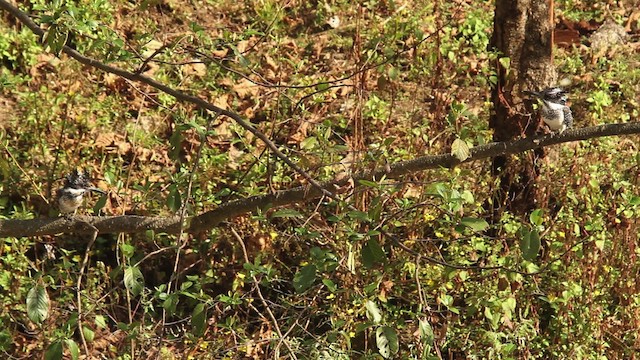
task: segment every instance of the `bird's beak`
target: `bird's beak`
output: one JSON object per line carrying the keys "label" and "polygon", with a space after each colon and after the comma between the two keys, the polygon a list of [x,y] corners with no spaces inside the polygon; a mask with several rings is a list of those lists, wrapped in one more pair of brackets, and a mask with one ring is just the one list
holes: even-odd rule
{"label": "bird's beak", "polygon": [[523,93],[529,95],[533,96],[537,98],[542,98],[542,94],[538,93],[540,92],[530,91],[523,91]]}
{"label": "bird's beak", "polygon": [[106,195],[106,192],[98,188],[92,187],[88,188],[86,190],[99,193],[104,195],[105,193]]}

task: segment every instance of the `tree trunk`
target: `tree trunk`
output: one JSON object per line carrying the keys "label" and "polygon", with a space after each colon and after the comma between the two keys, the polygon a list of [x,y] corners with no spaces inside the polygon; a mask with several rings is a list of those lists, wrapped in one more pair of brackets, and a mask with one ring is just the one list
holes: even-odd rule
{"label": "tree trunk", "polygon": [[[556,74],[553,64],[552,48],[553,38],[553,0],[546,1],[532,0],[497,0],[495,8],[494,30],[490,46],[501,54],[500,58],[509,58],[508,62],[503,60],[498,63],[498,81],[492,92],[494,111],[490,118],[490,126],[494,131],[494,141],[504,141],[520,136],[533,136],[540,127],[539,117],[530,115],[533,113],[531,106],[522,102],[522,90],[537,90],[555,84]],[[492,165],[493,174],[500,178],[500,187],[496,189],[492,208],[496,217],[505,209],[517,213],[524,213],[542,206],[541,199],[536,183],[539,171],[535,160],[544,157],[544,148],[521,156],[501,156],[494,158]]]}

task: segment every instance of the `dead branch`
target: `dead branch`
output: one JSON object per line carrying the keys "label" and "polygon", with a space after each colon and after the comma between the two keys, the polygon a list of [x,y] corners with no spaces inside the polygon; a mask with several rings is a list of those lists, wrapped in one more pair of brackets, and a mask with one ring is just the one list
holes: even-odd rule
{"label": "dead branch", "polygon": [[[450,154],[420,157],[415,159],[392,164],[388,167],[381,167],[373,170],[356,173],[349,176],[341,176],[331,181],[320,183],[321,188],[334,190],[345,186],[353,181],[355,187],[361,186],[359,180],[379,181],[383,179],[397,179],[414,172],[437,168],[451,168],[460,164],[493,157],[500,155],[515,154],[543,147],[574,141],[578,141],[601,137],[634,134],[640,133],[640,122],[611,124],[569,130],[560,135],[548,135],[487,144],[472,148],[470,157],[462,162]],[[180,231],[180,216],[152,217],[126,215],[124,216],[81,216],[73,218],[49,218],[26,220],[0,220],[0,237],[13,236],[13,237],[47,235],[62,233],[76,233],[89,234],[93,231],[87,224],[98,229],[99,233],[134,233],[150,230],[175,234]],[[315,187],[307,185],[263,195],[230,201],[214,209],[188,219],[184,231],[193,233],[207,231],[217,226],[221,222],[246,213],[265,208],[309,201],[322,196],[322,192]]]}

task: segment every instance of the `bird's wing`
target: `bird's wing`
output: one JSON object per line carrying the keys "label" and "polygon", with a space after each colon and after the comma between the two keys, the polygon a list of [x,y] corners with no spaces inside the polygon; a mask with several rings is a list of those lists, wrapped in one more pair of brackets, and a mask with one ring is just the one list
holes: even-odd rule
{"label": "bird's wing", "polygon": [[573,118],[572,113],[569,107],[567,106],[563,107],[564,123],[567,128],[571,128],[573,124]]}

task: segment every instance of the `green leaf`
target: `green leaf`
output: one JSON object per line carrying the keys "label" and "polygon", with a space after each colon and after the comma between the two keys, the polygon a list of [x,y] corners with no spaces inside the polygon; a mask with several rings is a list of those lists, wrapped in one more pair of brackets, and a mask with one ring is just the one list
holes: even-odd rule
{"label": "green leaf", "polygon": [[45,360],[58,360],[62,359],[63,351],[63,345],[61,341],[54,341],[49,347],[46,351],[44,357]]}
{"label": "green leaf", "polygon": [[464,200],[467,204],[473,204],[475,200],[474,199],[473,195],[469,190],[465,190],[460,194],[460,198]]}
{"label": "green leaf", "polygon": [[27,295],[26,306],[27,304],[27,314],[30,320],[38,324],[45,320],[48,316],[49,306],[49,298],[46,289],[43,285],[37,285],[30,289]]}
{"label": "green leaf", "polygon": [[531,213],[529,218],[531,223],[532,224],[538,226],[542,225],[543,221],[543,210],[541,209],[536,209]]}
{"label": "green leaf", "polygon": [[271,218],[299,218],[304,216],[300,213],[300,212],[293,209],[282,209],[275,212],[271,215]]}
{"label": "green leaf", "polygon": [[640,205],[640,196],[633,196],[630,200],[630,205]]}
{"label": "green leaf", "polygon": [[370,238],[365,246],[363,246],[361,256],[363,265],[367,268],[370,268],[379,263],[386,261],[386,255],[384,251],[380,246],[378,242],[375,238]]}
{"label": "green leaf", "polygon": [[191,323],[192,327],[192,332],[194,336],[199,337],[203,335],[206,328],[206,322],[207,318],[204,303],[198,303],[195,307],[192,313]]}
{"label": "green leaf", "polygon": [[66,30],[57,25],[52,25],[45,33],[43,39],[45,46],[45,51],[50,52],[57,56],[61,53],[63,48],[67,41],[69,35]]}
{"label": "green leaf", "polygon": [[106,204],[107,197],[106,193],[105,195],[102,195],[95,204],[93,208],[93,212],[97,214],[101,209],[103,209]]}
{"label": "green leaf", "polygon": [[94,321],[96,325],[100,328],[105,329],[107,326],[106,318],[102,315],[96,315]]}
{"label": "green leaf", "polygon": [[376,329],[376,342],[378,349],[379,353],[386,359],[392,358],[399,350],[398,338],[395,330],[388,326],[381,326]]}
{"label": "green leaf", "polygon": [[328,289],[328,290],[332,292],[336,292],[337,290],[337,286],[332,280],[328,279],[323,279],[322,282]]}
{"label": "green leaf", "polygon": [[131,259],[135,252],[135,247],[131,245],[126,243],[122,243],[120,247],[120,249],[126,259]]}
{"label": "green leaf", "polygon": [[95,332],[90,328],[86,326],[83,326],[82,330],[84,335],[85,340],[92,343],[95,338]]}
{"label": "green leaf", "polygon": [[389,77],[390,80],[398,80],[400,73],[399,69],[396,67],[392,66],[388,69],[387,73]]}
{"label": "green leaf", "polygon": [[524,229],[521,231],[520,248],[524,259],[528,261],[532,261],[536,259],[538,253],[541,245],[539,233],[535,230],[530,230]]}
{"label": "green leaf", "polygon": [[192,285],[193,287],[193,282],[191,281],[186,281],[181,284],[180,289],[181,291],[185,291],[189,289]]}
{"label": "green leaf", "polygon": [[72,360],[77,360],[79,357],[79,348],[77,344],[74,340],[70,339],[64,340],[64,344],[65,343],[68,350],[71,355]]}
{"label": "green leaf", "polygon": [[169,194],[167,198],[166,203],[169,209],[174,212],[177,212],[181,207],[182,202],[180,193],[177,186],[171,186],[171,188]]}
{"label": "green leaf", "polygon": [[367,311],[367,315],[370,320],[375,324],[379,324],[382,320],[382,315],[380,311],[375,302],[374,302],[370,300],[366,300],[365,305],[365,307]]}
{"label": "green leaf", "polygon": [[371,181],[362,179],[358,180],[358,182],[361,185],[373,188],[378,188],[379,186],[380,185],[376,182]]}
{"label": "green leaf", "polygon": [[315,137],[308,137],[301,141],[299,145],[301,149],[306,150],[311,150],[318,147],[318,139]]}
{"label": "green leaf", "polygon": [[174,293],[170,293],[163,302],[162,307],[166,310],[169,315],[173,315],[175,313],[179,300],[178,294]]}
{"label": "green leaf", "polygon": [[434,334],[433,329],[427,319],[423,318],[424,319],[420,319],[419,324],[420,335],[424,340],[425,343],[429,345],[433,345],[434,338]]}
{"label": "green leaf", "polygon": [[124,278],[125,287],[135,296],[138,296],[144,288],[144,278],[139,268],[134,266],[135,267],[128,267],[125,269]]}
{"label": "green leaf", "polygon": [[466,142],[459,138],[458,138],[453,141],[453,142],[451,150],[451,154],[460,160],[461,162],[464,161],[470,157],[470,149]]}
{"label": "green leaf", "polygon": [[502,67],[507,70],[511,69],[510,68],[510,58],[508,57],[501,57],[500,59],[499,57],[499,62]]}
{"label": "green leaf", "polygon": [[317,269],[316,266],[311,264],[312,265],[306,265],[295,274],[293,282],[293,286],[297,293],[301,293],[305,291],[315,283]]}
{"label": "green leaf", "polygon": [[427,188],[427,192],[426,192],[428,195],[437,196],[443,199],[448,199],[451,192],[449,186],[443,183],[436,183],[429,185]]}
{"label": "green leaf", "polygon": [[250,62],[239,50],[236,46],[232,45],[229,46],[232,48],[233,52],[237,59],[240,65],[244,67],[249,67],[250,63]]}
{"label": "green leaf", "polygon": [[369,217],[367,212],[359,211],[355,211],[355,210],[347,213],[347,215],[352,219],[367,222],[371,221],[371,219]]}
{"label": "green leaf", "polygon": [[486,230],[489,226],[489,224],[483,219],[482,219],[466,217],[462,219],[461,220],[461,224],[468,227],[477,232],[480,232]]}

